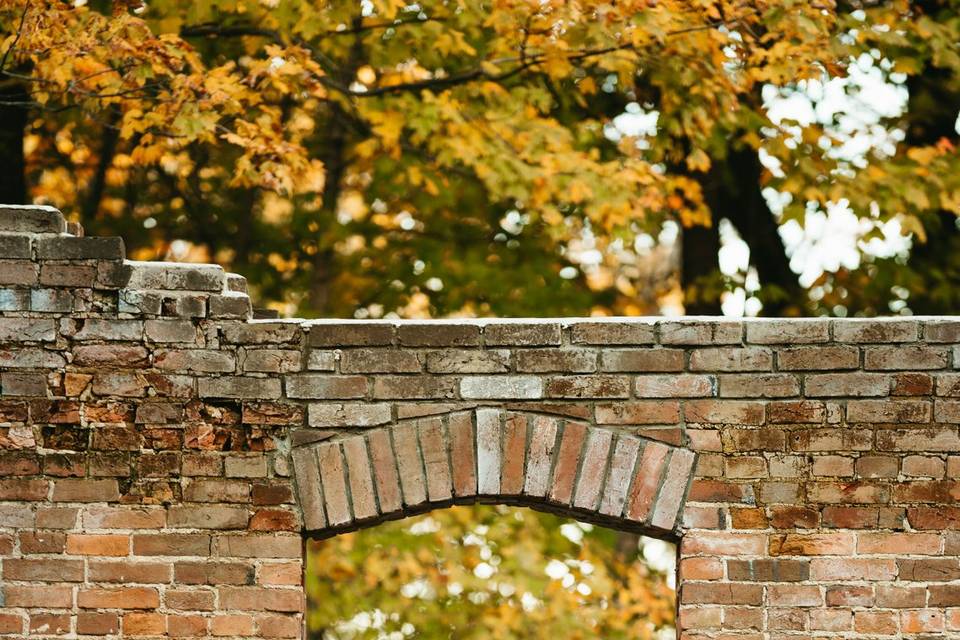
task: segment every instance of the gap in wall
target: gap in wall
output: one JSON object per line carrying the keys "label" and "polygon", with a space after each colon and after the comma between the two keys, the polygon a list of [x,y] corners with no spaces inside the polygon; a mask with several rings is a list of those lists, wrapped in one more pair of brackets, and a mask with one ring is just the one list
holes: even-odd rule
{"label": "gap in wall", "polygon": [[308,640],[504,639],[515,640],[538,638],[561,640],[580,638],[675,640],[675,604],[676,548],[672,543],[618,531],[520,507],[497,505],[468,505],[442,509],[323,540],[308,540],[306,575]]}

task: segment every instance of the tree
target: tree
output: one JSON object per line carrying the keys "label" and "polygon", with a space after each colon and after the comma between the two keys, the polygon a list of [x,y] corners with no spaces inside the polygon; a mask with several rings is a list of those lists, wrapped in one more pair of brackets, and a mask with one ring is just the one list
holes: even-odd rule
{"label": "tree", "polygon": [[[689,311],[716,312],[719,294],[736,284],[717,275],[717,221],[726,217],[750,246],[766,314],[883,312],[907,294],[909,309],[948,310],[956,303],[948,283],[960,270],[950,244],[960,203],[956,143],[960,2],[953,0],[866,2],[639,0],[616,4],[554,1],[316,3],[310,0],[158,0],[143,8],[135,0],[65,4],[57,0],[2,0],[0,20],[5,35],[0,66],[3,158],[5,199],[46,201],[67,209],[95,233],[123,233],[139,257],[161,257],[190,239],[193,258],[214,258],[249,276],[261,298],[309,315],[522,315],[651,312],[675,284],[669,280],[651,288],[641,276],[633,240],[672,221],[684,227],[682,285]],[[910,108],[881,124],[907,132],[893,154],[875,148],[855,162],[837,152],[846,135],[836,120],[774,124],[764,107],[764,87],[797,92],[807,83],[843,76],[862,55],[872,56],[890,81],[907,84]],[[825,274],[811,297],[792,272],[777,226],[844,198],[863,221],[897,220],[916,241],[911,263],[869,258],[856,271]],[[653,135],[622,135],[610,123],[627,109],[658,116]],[[787,193],[788,204],[775,218],[763,189]]]}
{"label": "tree", "polygon": [[[676,597],[667,577],[673,570],[673,546],[651,540],[639,545],[640,537],[567,521],[560,517],[524,509],[480,505],[469,507],[454,507],[309,544],[307,564],[308,630],[314,640],[351,640],[414,637],[427,639],[540,638],[655,640],[673,635]],[[656,566],[644,557],[644,548],[658,551]]]}

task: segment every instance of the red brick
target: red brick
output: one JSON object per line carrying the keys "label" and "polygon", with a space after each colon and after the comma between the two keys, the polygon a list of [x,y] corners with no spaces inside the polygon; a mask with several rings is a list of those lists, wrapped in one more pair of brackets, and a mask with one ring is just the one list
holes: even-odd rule
{"label": "red brick", "polygon": [[659,528],[668,530],[673,529],[685,494],[689,485],[690,476],[695,460],[695,453],[684,449],[674,449],[651,517],[651,525]]}
{"label": "red brick", "polygon": [[765,510],[761,508],[731,508],[730,513],[732,529],[766,529],[769,525]]}
{"label": "red brick", "polygon": [[570,504],[572,498],[576,476],[587,431],[586,425],[574,422],[567,422],[564,427],[554,468],[553,480],[549,495],[551,501],[563,504]]}
{"label": "red brick", "polygon": [[79,591],[77,597],[77,604],[80,608],[97,609],[153,609],[159,607],[159,594],[156,588],[138,587],[124,587],[120,588],[84,588]]}
{"label": "red brick", "polygon": [[296,589],[270,589],[255,587],[221,587],[219,591],[219,607],[225,609],[256,611],[301,612],[304,606],[302,590]]}
{"label": "red brick", "polygon": [[588,429],[587,439],[582,458],[581,468],[573,501],[574,507],[592,510],[597,508],[607,468],[613,438],[610,431],[598,429]]}
{"label": "red brick", "polygon": [[872,607],[875,602],[874,588],[871,586],[851,586],[839,585],[826,588],[826,606],[851,606]]}
{"label": "red brick", "polygon": [[299,531],[296,514],[291,510],[280,508],[265,508],[256,510],[250,519],[249,526],[249,531]]}
{"label": "red brick", "polygon": [[770,507],[770,522],[773,527],[779,529],[812,529],[817,528],[820,520],[819,510],[814,507],[789,505],[774,505]]}
{"label": "red brick", "polygon": [[55,481],[52,496],[53,502],[113,502],[118,501],[120,497],[117,481],[112,479],[97,480],[89,479],[61,479]]}
{"label": "red brick", "polygon": [[167,630],[170,636],[177,638],[199,637],[207,635],[207,628],[208,622],[206,618],[198,615],[178,615],[174,616],[169,616],[167,620]]}
{"label": "red brick", "polygon": [[525,474],[527,438],[527,419],[524,415],[508,414],[504,424],[504,457],[500,485],[501,493],[505,495],[514,495],[522,493]]}
{"label": "red brick", "polygon": [[474,437],[472,421],[469,413],[451,413],[448,419],[448,433],[450,440],[453,491],[455,496],[460,497],[476,495],[477,490],[476,463],[474,449]]}
{"label": "red brick", "polygon": [[687,422],[713,424],[725,424],[758,425],[763,423],[764,417],[764,404],[757,402],[734,400],[691,400],[684,403],[684,417]]}
{"label": "red brick", "polygon": [[172,574],[172,565],[168,563],[146,561],[142,559],[118,561],[114,560],[101,560],[89,559],[88,564],[88,579],[92,582],[160,584],[169,582]]}
{"label": "red brick", "polygon": [[771,536],[769,553],[774,556],[789,555],[813,556],[828,555],[836,555],[845,556],[853,554],[855,547],[855,539],[852,533],[829,533],[791,534],[776,536]]}
{"label": "red brick", "polygon": [[605,487],[599,510],[601,514],[617,516],[621,516],[627,498],[627,494],[636,460],[639,454],[641,440],[625,435],[619,435],[617,440],[610,466],[609,475]]}
{"label": "red brick", "polygon": [[418,436],[424,464],[428,498],[431,501],[442,501],[452,499],[452,482],[448,451],[445,439],[443,423],[440,418],[427,418],[418,421]]}
{"label": "red brick", "polygon": [[36,613],[31,613],[29,628],[32,636],[47,637],[54,635],[65,635],[70,633],[71,627],[70,614]]}
{"label": "red brick", "polygon": [[202,589],[171,589],[169,588],[165,590],[164,598],[167,609],[172,609],[186,611],[212,611],[215,607],[215,595],[213,591]]}
{"label": "red brick", "polygon": [[415,425],[404,425],[393,428],[392,434],[404,504],[408,506],[414,506],[424,503],[427,499],[425,478],[417,440]]}
{"label": "red brick", "polygon": [[344,465],[340,444],[335,442],[318,445],[317,452],[326,513],[329,525],[342,525],[351,521],[352,517],[348,499]]}
{"label": "red brick", "polygon": [[879,510],[875,507],[824,507],[823,512],[823,523],[825,527],[852,529],[863,529],[872,528],[878,526]]}
{"label": "red brick", "polygon": [[763,604],[763,586],[754,584],[728,583],[722,588],[718,588],[716,584],[690,582],[682,586],[681,597],[683,602],[689,604],[756,605]]}
{"label": "red brick", "polygon": [[257,583],[263,585],[284,585],[293,586],[300,585],[303,579],[303,567],[301,563],[297,562],[286,562],[282,563],[265,563],[259,567]]}
{"label": "red brick", "polygon": [[857,553],[863,555],[939,555],[942,543],[942,537],[936,534],[914,533],[895,533],[879,532],[875,533],[863,532],[858,534]]}
{"label": "red brick", "polygon": [[837,557],[835,558],[815,558],[811,560],[811,579],[815,581],[889,581],[895,579],[897,570],[896,561],[892,559],[866,559]]}
{"label": "red brick", "polygon": [[258,615],[256,619],[259,632],[260,635],[266,638],[300,638],[300,622],[296,617],[288,615]]}
{"label": "red brick", "polygon": [[77,634],[101,636],[118,634],[120,630],[119,618],[117,614],[109,613],[80,612],[77,616]]}
{"label": "red brick", "polygon": [[236,558],[258,558],[262,559],[281,558],[300,558],[302,554],[302,540],[300,536],[294,535],[268,534],[240,534],[236,535],[220,535],[215,538],[215,554],[221,557]]}
{"label": "red brick", "polygon": [[895,635],[898,629],[897,616],[896,612],[874,611],[854,611],[854,629],[859,633],[868,634],[891,635]]}
{"label": "red brick", "polygon": [[8,558],[3,560],[2,571],[3,580],[34,581],[61,582],[83,582],[83,560],[49,559],[36,559]]}
{"label": "red brick", "polygon": [[133,554],[148,556],[207,556],[210,552],[210,536],[198,534],[139,534],[133,536]]}
{"label": "red brick", "polygon": [[175,581],[179,584],[199,584],[218,585],[222,584],[235,585],[247,585],[253,583],[254,575],[254,567],[250,564],[235,562],[177,562],[174,566]]}
{"label": "red brick", "polygon": [[361,435],[346,439],[342,442],[354,516],[357,519],[371,518],[377,514],[377,508],[366,442]]}
{"label": "red brick", "polygon": [[751,486],[740,483],[716,480],[704,480],[696,479],[692,484],[688,499],[697,502],[744,502],[753,495]]}
{"label": "red brick", "polygon": [[224,614],[215,616],[211,619],[210,628],[211,634],[216,637],[237,636],[250,636],[254,634],[255,626],[253,616],[242,614]]}
{"label": "red brick", "polygon": [[531,433],[527,466],[523,490],[525,494],[544,498],[550,490],[551,474],[551,467],[554,450],[559,446],[557,442],[558,428],[558,420],[541,416],[536,416],[530,426]]}
{"label": "red brick", "polygon": [[680,417],[679,402],[674,400],[622,402],[612,404],[597,404],[595,410],[597,424],[616,425],[665,424],[674,424],[678,422]]}
{"label": "red brick", "polygon": [[368,443],[373,469],[380,509],[382,513],[390,513],[400,510],[402,503],[401,491],[393,449],[388,430],[379,429],[370,432],[368,436]]}
{"label": "red brick", "polygon": [[684,557],[679,562],[679,572],[682,577],[687,580],[718,580],[722,579],[724,575],[723,562],[717,558],[695,557]]}
{"label": "red brick", "polygon": [[304,524],[306,530],[318,530],[324,528],[327,523],[323,501],[322,488],[316,450],[312,448],[298,448],[293,450],[291,457],[296,478]]}
{"label": "red brick", "polygon": [[6,607],[40,608],[48,609],[52,608],[67,609],[72,607],[73,599],[73,588],[69,586],[46,585],[40,586],[26,586],[9,584],[4,586],[4,603]]}
{"label": "red brick", "polygon": [[921,530],[943,530],[947,529],[954,530],[960,529],[960,507],[946,506],[938,506],[934,507],[914,507],[907,510],[908,520],[913,528]]}
{"label": "red brick", "polygon": [[18,535],[20,546],[20,550],[22,554],[44,554],[51,553],[58,554],[64,552],[66,544],[66,535],[61,532],[39,531],[21,531]]}
{"label": "red brick", "polygon": [[131,613],[122,615],[122,626],[124,635],[133,637],[166,635],[166,616],[158,613]]}

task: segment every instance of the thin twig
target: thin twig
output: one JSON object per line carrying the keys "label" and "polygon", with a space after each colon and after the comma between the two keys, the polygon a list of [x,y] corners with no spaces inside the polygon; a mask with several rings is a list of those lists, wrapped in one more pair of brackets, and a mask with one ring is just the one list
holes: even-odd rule
{"label": "thin twig", "polygon": [[10,53],[16,46],[22,36],[25,21],[30,4],[26,3],[20,18],[16,36],[14,40],[4,53],[2,59],[0,59],[0,71],[4,70]]}

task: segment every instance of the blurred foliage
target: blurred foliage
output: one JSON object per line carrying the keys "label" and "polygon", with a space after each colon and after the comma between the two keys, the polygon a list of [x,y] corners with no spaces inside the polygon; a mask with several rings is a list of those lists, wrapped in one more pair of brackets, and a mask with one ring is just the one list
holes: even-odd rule
{"label": "blurred foliage", "polygon": [[[324,316],[555,315],[652,312],[680,306],[675,253],[634,241],[654,238],[671,223],[687,229],[728,217],[748,242],[769,313],[879,313],[905,308],[903,290],[918,310],[957,309],[959,252],[929,252],[916,261],[865,258],[853,273],[826,274],[812,297],[796,283],[761,189],[774,189],[784,204],[779,221],[804,223],[808,212],[844,200],[869,228],[864,243],[891,219],[921,247],[960,212],[960,165],[955,125],[960,93],[960,1],[632,0],[616,3],[556,0],[318,2],[310,0],[0,0],[0,131],[8,199],[23,172],[23,198],[58,205],[96,234],[123,234],[133,257],[220,261],[250,278],[257,296],[285,312]],[[770,86],[787,95],[813,82],[845,77],[862,56],[873,58],[887,80],[910,89],[909,109],[880,123],[883,130],[902,134],[892,150],[879,145],[853,157],[842,151],[850,135],[840,114],[805,123],[770,120],[761,93]],[[709,275],[716,267],[715,242],[683,248],[712,254],[684,273],[684,282],[711,301],[737,283]],[[622,132],[611,123],[626,111],[657,115],[655,132]],[[10,115],[16,107],[29,113],[25,123]]]}
{"label": "blurred foliage", "polygon": [[673,545],[646,539],[653,562],[645,560],[639,537],[578,523],[553,515],[520,508],[475,505],[435,511],[431,513],[308,544],[307,576],[308,624],[311,640],[398,639],[413,637],[426,639],[554,639],[587,640],[592,638],[646,640],[674,637],[675,594],[666,577],[674,571]]}

